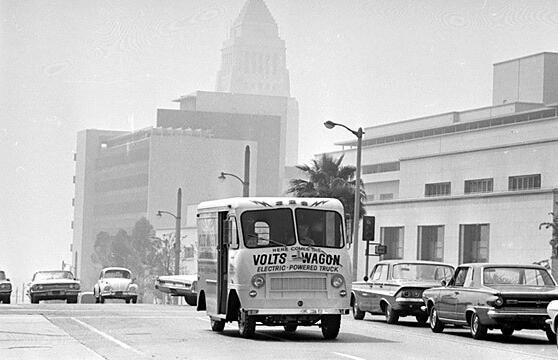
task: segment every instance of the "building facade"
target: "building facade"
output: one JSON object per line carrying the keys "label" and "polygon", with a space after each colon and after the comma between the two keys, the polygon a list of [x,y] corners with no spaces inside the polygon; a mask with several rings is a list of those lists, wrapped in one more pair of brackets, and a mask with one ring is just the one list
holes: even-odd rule
{"label": "building facade", "polygon": [[[494,104],[488,107],[436,115],[365,128],[362,151],[362,177],[367,195],[366,212],[376,217],[376,240],[387,246],[387,254],[381,258],[438,260],[455,264],[470,262],[530,263],[549,259],[552,252],[549,242],[551,235],[549,230],[539,230],[539,224],[550,220],[549,212],[558,211],[558,81],[554,78],[558,72],[558,53],[542,53],[494,65]],[[344,149],[330,154],[336,157],[344,153],[346,163],[355,163],[355,141],[340,143]],[[365,259],[364,248],[358,260],[359,278],[364,277]],[[517,83],[517,75],[530,79]],[[379,257],[369,257],[371,264]],[[530,67],[518,65],[529,63]]]}

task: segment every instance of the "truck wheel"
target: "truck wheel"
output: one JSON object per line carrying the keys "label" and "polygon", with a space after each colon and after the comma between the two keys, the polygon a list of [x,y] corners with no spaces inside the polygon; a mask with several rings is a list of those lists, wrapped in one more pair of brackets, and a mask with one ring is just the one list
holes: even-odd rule
{"label": "truck wheel", "polygon": [[255,327],[256,325],[254,317],[250,315],[246,314],[245,315],[241,309],[239,313],[238,326],[240,335],[245,338],[252,338],[255,332]]}
{"label": "truck wheel", "polygon": [[440,321],[438,317],[437,310],[435,307],[432,307],[429,318],[431,330],[435,333],[441,333],[445,327],[444,323]]}
{"label": "truck wheel", "polygon": [[480,320],[477,314],[473,313],[471,317],[470,324],[470,331],[473,338],[477,340],[481,340],[485,338],[486,338],[488,328],[485,325],[481,324]]}
{"label": "truck wheel", "polygon": [[388,305],[387,303],[385,312],[386,322],[389,324],[396,324],[398,321],[399,317],[398,313],[394,310],[393,309],[389,303]]}
{"label": "truck wheel", "polygon": [[322,332],[324,338],[329,340],[334,339],[338,336],[340,328],[341,318],[341,314],[337,315],[326,315],[322,316],[321,320],[321,324]]}
{"label": "truck wheel", "polygon": [[218,332],[222,332],[224,330],[225,324],[226,323],[225,320],[221,319],[216,320],[212,318],[211,319],[211,327],[212,331]]}
{"label": "truck wheel", "polygon": [[364,319],[365,315],[365,312],[359,309],[358,305],[356,301],[356,299],[353,304],[352,310],[353,314],[353,318],[357,320],[361,320]]}

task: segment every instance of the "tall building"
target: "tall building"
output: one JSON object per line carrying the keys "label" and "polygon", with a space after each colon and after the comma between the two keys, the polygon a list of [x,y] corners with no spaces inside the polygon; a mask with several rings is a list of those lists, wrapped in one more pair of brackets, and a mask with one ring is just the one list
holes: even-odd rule
{"label": "tall building", "polygon": [[243,176],[245,147],[250,146],[250,185],[250,196],[279,196],[284,190],[284,166],[297,164],[298,153],[298,103],[289,94],[289,78],[285,63],[285,43],[279,37],[276,23],[262,0],[248,0],[231,29],[231,38],[224,43],[222,68],[218,75],[217,92],[200,91],[178,99],[179,109],[157,109],[156,127],[133,131],[82,130],[77,135],[74,211],[73,266],[85,289],[91,289],[101,267],[92,261],[96,236],[103,231],[114,235],[120,228],[129,232],[141,217],[146,217],[154,227],[158,236],[172,234],[175,228],[175,219],[170,216],[156,217],[157,210],[176,211],[176,195],[178,187],[182,188],[182,227],[183,243],[192,246],[196,237],[195,208],[200,201],[242,195],[242,183],[233,179],[222,182],[217,178],[221,172],[229,172]]}
{"label": "tall building", "polygon": [[[455,264],[469,262],[529,263],[549,259],[552,253],[550,243],[551,231],[538,229],[539,224],[551,220],[549,212],[558,213],[558,82],[556,78],[558,71],[558,53],[542,53],[500,63],[494,65],[494,106],[434,115],[365,128],[365,136],[362,143],[362,177],[367,195],[366,212],[376,217],[376,239],[387,246],[387,254],[381,258],[437,260]],[[343,150],[331,154],[336,157],[344,153],[346,163],[355,163],[356,141],[341,142]],[[359,257],[359,278],[363,277],[365,257],[363,248]],[[371,257],[372,263],[379,258]]]}

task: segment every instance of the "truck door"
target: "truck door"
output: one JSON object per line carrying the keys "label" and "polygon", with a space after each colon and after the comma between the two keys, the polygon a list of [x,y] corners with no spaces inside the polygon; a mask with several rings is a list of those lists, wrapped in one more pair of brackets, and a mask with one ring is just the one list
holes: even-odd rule
{"label": "truck door", "polygon": [[226,314],[228,289],[228,235],[229,233],[227,224],[228,224],[227,218],[228,212],[218,212],[218,234],[217,257],[217,314]]}

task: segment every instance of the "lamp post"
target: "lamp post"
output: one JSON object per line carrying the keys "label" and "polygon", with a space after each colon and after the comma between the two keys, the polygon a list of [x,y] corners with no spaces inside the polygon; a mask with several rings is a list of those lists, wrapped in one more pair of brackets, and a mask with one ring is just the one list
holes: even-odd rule
{"label": "lamp post", "polygon": [[245,148],[244,172],[244,179],[242,179],[238,176],[234,174],[225,172],[221,172],[220,176],[218,178],[221,180],[225,180],[226,176],[230,176],[235,178],[241,182],[243,186],[243,197],[249,197],[249,189],[250,167],[250,149],[248,145]]}
{"label": "lamp post", "polygon": [[178,188],[177,195],[177,208],[176,215],[170,212],[162,210],[158,210],[156,215],[160,217],[164,214],[167,214],[175,218],[176,222],[175,229],[175,241],[174,246],[175,256],[174,271],[175,275],[179,275],[180,271],[180,264],[181,242],[181,213],[182,193],[181,188]]}
{"label": "lamp post", "polygon": [[325,121],[324,126],[330,130],[336,126],[341,126],[349,131],[357,137],[356,169],[355,193],[354,200],[353,230],[353,281],[356,281],[357,277],[358,263],[358,232],[359,226],[360,204],[360,189],[361,167],[362,138],[364,132],[360,126],[357,131],[355,131],[342,124],[329,121]]}

